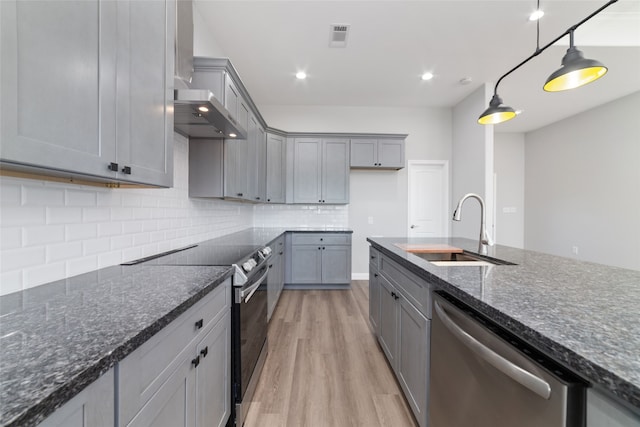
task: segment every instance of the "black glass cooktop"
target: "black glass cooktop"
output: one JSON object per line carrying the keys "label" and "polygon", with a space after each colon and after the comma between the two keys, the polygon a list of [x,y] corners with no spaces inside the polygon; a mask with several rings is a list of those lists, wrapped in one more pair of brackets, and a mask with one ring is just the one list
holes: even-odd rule
{"label": "black glass cooktop", "polygon": [[220,266],[229,266],[235,263],[239,263],[263,247],[259,245],[225,245],[201,243],[194,247],[155,258],[144,263],[148,265],[197,265]]}

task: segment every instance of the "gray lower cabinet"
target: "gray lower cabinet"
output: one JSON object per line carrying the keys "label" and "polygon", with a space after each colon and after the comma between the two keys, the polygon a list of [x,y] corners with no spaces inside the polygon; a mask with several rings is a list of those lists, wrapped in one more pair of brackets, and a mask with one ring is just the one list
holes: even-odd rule
{"label": "gray lower cabinet", "polygon": [[285,259],[285,252],[284,235],[280,235],[270,246],[272,249],[272,256],[269,267],[270,268],[267,280],[268,312],[268,319],[270,320],[275,309],[284,285]]}
{"label": "gray lower cabinet", "polygon": [[370,256],[369,271],[369,318],[371,326],[376,334],[379,332],[380,312],[380,296],[381,280],[377,263],[377,251],[372,249],[371,252],[376,254]]}
{"label": "gray lower cabinet", "polygon": [[0,1],[1,37],[0,124],[0,160],[4,168],[27,172],[100,181],[119,181],[169,187],[173,180],[173,73],[175,0],[153,2],[93,0],[81,1]]}
{"label": "gray lower cabinet", "polygon": [[266,138],[266,178],[265,182],[266,186],[266,197],[265,201],[268,203],[286,203],[286,140],[283,136],[271,133],[267,133]]}
{"label": "gray lower cabinet", "polygon": [[230,318],[231,284],[229,279],[172,322],[118,364],[118,426],[224,426],[229,417],[231,408],[230,357]]}
{"label": "gray lower cabinet", "polygon": [[400,169],[404,167],[405,147],[405,141],[397,139],[366,139],[351,139],[351,149],[350,164],[352,168],[368,168],[391,169]]}
{"label": "gray lower cabinet", "polygon": [[114,370],[111,369],[95,381],[53,413],[38,425],[41,427],[114,427]]}
{"label": "gray lower cabinet", "polygon": [[383,270],[381,274],[375,270],[370,262],[370,271],[374,271],[373,285],[370,284],[370,299],[372,290],[378,293],[379,302],[377,306],[370,305],[370,318],[373,326],[376,315],[375,310],[379,309],[377,316],[377,335],[379,343],[393,370],[416,419],[421,427],[426,427],[428,416],[427,412],[429,369],[430,321],[421,310],[411,302],[420,298],[416,295],[408,295],[407,290],[421,287],[429,287],[425,284],[415,283],[407,287],[408,276],[402,278],[404,283],[401,287],[392,279],[397,276],[394,269],[390,278],[384,271],[385,266],[389,267],[394,263],[372,249],[370,261],[379,260],[380,265]]}
{"label": "gray lower cabinet", "polygon": [[586,427],[640,427],[640,413],[633,412],[608,396],[593,388],[587,389],[587,418]]}
{"label": "gray lower cabinet", "polygon": [[294,139],[293,180],[293,203],[324,204],[345,204],[349,202],[349,139],[298,138]]}
{"label": "gray lower cabinet", "polygon": [[346,233],[290,233],[287,243],[288,263],[288,270],[285,283],[293,285],[320,285],[325,287],[333,285],[349,285],[351,280],[351,235]]}

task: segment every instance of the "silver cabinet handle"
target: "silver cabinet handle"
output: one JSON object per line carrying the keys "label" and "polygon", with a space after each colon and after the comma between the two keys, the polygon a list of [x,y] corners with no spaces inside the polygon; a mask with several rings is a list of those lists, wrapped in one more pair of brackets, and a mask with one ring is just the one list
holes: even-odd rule
{"label": "silver cabinet handle", "polygon": [[453,334],[464,344],[471,350],[495,368],[538,395],[543,398],[549,400],[551,393],[551,387],[547,382],[501,356],[478,341],[454,322],[446,313],[443,307],[435,300],[434,306],[437,313],[448,330]]}
{"label": "silver cabinet handle", "polygon": [[410,228],[412,229],[420,227],[416,225],[411,225]]}

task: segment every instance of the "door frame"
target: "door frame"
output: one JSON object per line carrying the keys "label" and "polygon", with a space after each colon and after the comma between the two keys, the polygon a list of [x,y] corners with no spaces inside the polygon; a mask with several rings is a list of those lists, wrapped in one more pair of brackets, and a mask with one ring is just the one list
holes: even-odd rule
{"label": "door frame", "polygon": [[[407,200],[407,236],[410,237],[410,231],[412,206],[411,189],[412,184],[411,171],[412,166],[421,166],[425,165],[430,166],[440,166],[443,172],[444,209],[443,218],[447,218],[449,216],[450,198],[450,183],[449,160],[409,160],[407,170],[408,175]],[[446,225],[447,223],[445,220],[444,235],[440,237],[448,238],[450,235],[451,227]]]}

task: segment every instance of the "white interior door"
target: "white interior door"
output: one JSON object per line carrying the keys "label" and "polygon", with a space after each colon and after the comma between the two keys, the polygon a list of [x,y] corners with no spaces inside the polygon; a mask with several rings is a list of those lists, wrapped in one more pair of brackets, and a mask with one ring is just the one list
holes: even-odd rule
{"label": "white interior door", "polygon": [[409,161],[408,176],[409,185],[408,194],[408,211],[409,215],[408,222],[408,237],[448,237],[449,231],[448,223],[449,213],[449,174],[447,161]]}

